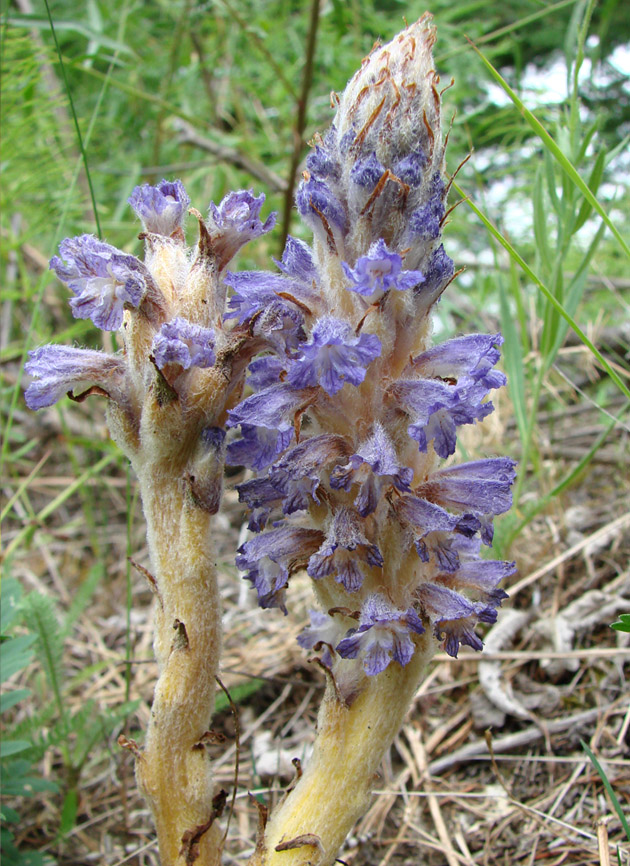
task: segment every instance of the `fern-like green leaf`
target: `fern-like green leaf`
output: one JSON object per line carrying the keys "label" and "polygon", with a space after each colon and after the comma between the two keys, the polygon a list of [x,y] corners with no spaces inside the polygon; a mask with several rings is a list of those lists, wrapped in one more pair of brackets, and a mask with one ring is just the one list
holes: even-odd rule
{"label": "fern-like green leaf", "polygon": [[32,593],[27,596],[22,605],[24,619],[30,631],[37,635],[37,656],[45,673],[49,685],[55,696],[61,716],[65,715],[64,707],[61,696],[63,675],[62,670],[63,640],[54,602],[50,598],[39,593]]}

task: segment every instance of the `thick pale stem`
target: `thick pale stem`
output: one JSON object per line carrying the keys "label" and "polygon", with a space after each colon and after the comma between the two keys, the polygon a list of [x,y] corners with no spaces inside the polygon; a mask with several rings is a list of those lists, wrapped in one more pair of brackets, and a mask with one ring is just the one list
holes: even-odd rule
{"label": "thick pale stem", "polygon": [[434,652],[434,640],[424,635],[412,660],[404,668],[392,662],[385,671],[374,677],[368,677],[366,687],[350,707],[344,706],[337,697],[333,688],[329,687],[320,710],[315,748],[309,763],[295,788],[273,812],[266,829],[264,841],[250,861],[248,866],[331,866],[344,840],[355,822],[366,811],[379,764],[401,725],[424,669]]}
{"label": "thick pale stem", "polygon": [[221,642],[221,610],[211,546],[210,515],[196,504],[186,490],[179,468],[169,473],[163,466],[138,466],[154,576],[156,580],[157,600],[154,647],[160,668],[145,745],[137,760],[136,773],[140,789],[150,805],[156,825],[162,866],[183,866],[194,862],[196,866],[218,866],[221,853],[221,832],[214,818],[212,774],[202,739],[209,726],[213,710]]}

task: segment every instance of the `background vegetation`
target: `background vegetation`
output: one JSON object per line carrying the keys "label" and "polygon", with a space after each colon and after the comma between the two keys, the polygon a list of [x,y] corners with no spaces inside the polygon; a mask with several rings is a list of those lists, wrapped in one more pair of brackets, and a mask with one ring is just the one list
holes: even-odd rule
{"label": "background vegetation", "polygon": [[[513,608],[526,616],[504,646],[514,654],[500,665],[505,694],[519,696],[520,711],[479,684],[477,661],[439,661],[383,773],[383,789],[417,791],[426,765],[441,778],[434,799],[382,795],[343,858],[348,863],[446,863],[599,863],[603,849],[630,863],[614,798],[628,797],[627,636],[607,626],[630,606],[628,570],[630,259],[630,7],[621,0],[465,2],[434,1],[431,6],[440,33],[435,58],[446,91],[445,116],[453,116],[447,167],[452,174],[473,150],[453,185],[452,202],[468,197],[452,214],[444,243],[464,271],[439,304],[436,340],[468,330],[503,330],[509,387],[485,432],[465,440],[470,454],[508,453],[520,461],[515,510],[498,523],[497,555],[516,558],[521,570],[512,587]],[[200,211],[232,189],[262,190],[293,233],[303,232],[287,204],[313,134],[331,123],[330,90],[341,90],[377,37],[386,40],[425,11],[425,2],[390,0],[323,0],[318,6],[291,0],[55,1],[49,10],[41,0],[17,0],[2,5],[1,367],[3,521],[2,649],[5,795],[1,846],[8,862],[156,862],[148,818],[134,792],[131,765],[114,740],[143,728],[151,697],[150,594],[126,557],[148,564],[133,477],[106,435],[101,404],[64,404],[34,416],[24,407],[22,366],[27,349],[50,341],[114,348],[115,339],[70,316],[64,290],[46,268],[61,238],[89,231],[132,253],[141,250],[127,198],[135,184],[180,176]],[[233,552],[243,521],[230,490],[218,528],[226,595],[226,682],[241,707],[244,747],[237,812],[229,842],[234,861],[251,844],[255,819],[244,794],[248,787],[269,798],[287,781],[280,759],[298,753],[310,734],[321,683],[294,643],[308,599],[308,586],[295,583],[305,602],[288,622],[259,614],[234,572]],[[480,702],[494,706],[494,731],[522,737],[503,774],[488,765]],[[283,246],[280,227],[243,253],[238,267],[266,267]],[[439,771],[435,762],[475,741],[485,758],[471,771],[455,761]],[[525,733],[542,720],[560,733],[531,749]],[[579,749],[580,734],[604,763],[608,788]],[[255,725],[262,713],[275,735],[261,744]],[[223,757],[224,786],[231,785],[233,749]],[[233,737],[233,724],[227,712],[217,718],[217,729]],[[557,702],[524,700],[550,687]],[[591,822],[607,814],[611,820],[595,833]]]}

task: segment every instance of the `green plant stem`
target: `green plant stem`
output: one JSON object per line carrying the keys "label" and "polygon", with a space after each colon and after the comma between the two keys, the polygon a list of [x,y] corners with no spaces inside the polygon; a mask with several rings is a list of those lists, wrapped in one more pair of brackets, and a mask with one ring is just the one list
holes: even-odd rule
{"label": "green plant stem", "polygon": [[297,170],[302,152],[309,93],[312,85],[315,50],[320,14],[321,0],[312,0],[309,31],[303,72],[301,93],[297,105],[297,114],[294,135],[293,149],[284,201],[282,231],[280,245],[280,255],[282,254],[290,228],[291,217],[293,209],[293,201]]}
{"label": "green plant stem", "polygon": [[57,38],[52,16],[49,5],[48,0],[44,0],[52,34],[60,66],[77,136],[79,147],[81,153],[92,204],[93,213],[98,236],[102,239],[102,235],[97,206],[86,151],[83,140],[75,109],[63,59]]}

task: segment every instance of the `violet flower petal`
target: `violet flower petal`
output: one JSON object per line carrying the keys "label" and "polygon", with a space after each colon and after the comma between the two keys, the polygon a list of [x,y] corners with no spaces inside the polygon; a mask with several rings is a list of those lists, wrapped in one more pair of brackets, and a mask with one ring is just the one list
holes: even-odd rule
{"label": "violet flower petal", "polygon": [[171,182],[162,179],[155,187],[148,184],[136,186],[127,201],[142,221],[145,231],[169,237],[177,228],[181,227],[190,204],[190,199],[186,192],[183,183],[179,180]]}
{"label": "violet flower petal", "polygon": [[82,385],[96,384],[103,388],[115,400],[120,400],[123,396],[123,383],[126,366],[123,358],[95,350],[81,349],[52,343],[29,352],[29,360],[25,365],[25,372],[37,378],[26,387],[25,398],[28,407],[33,410],[41,409],[52,405],[67,394]]}

